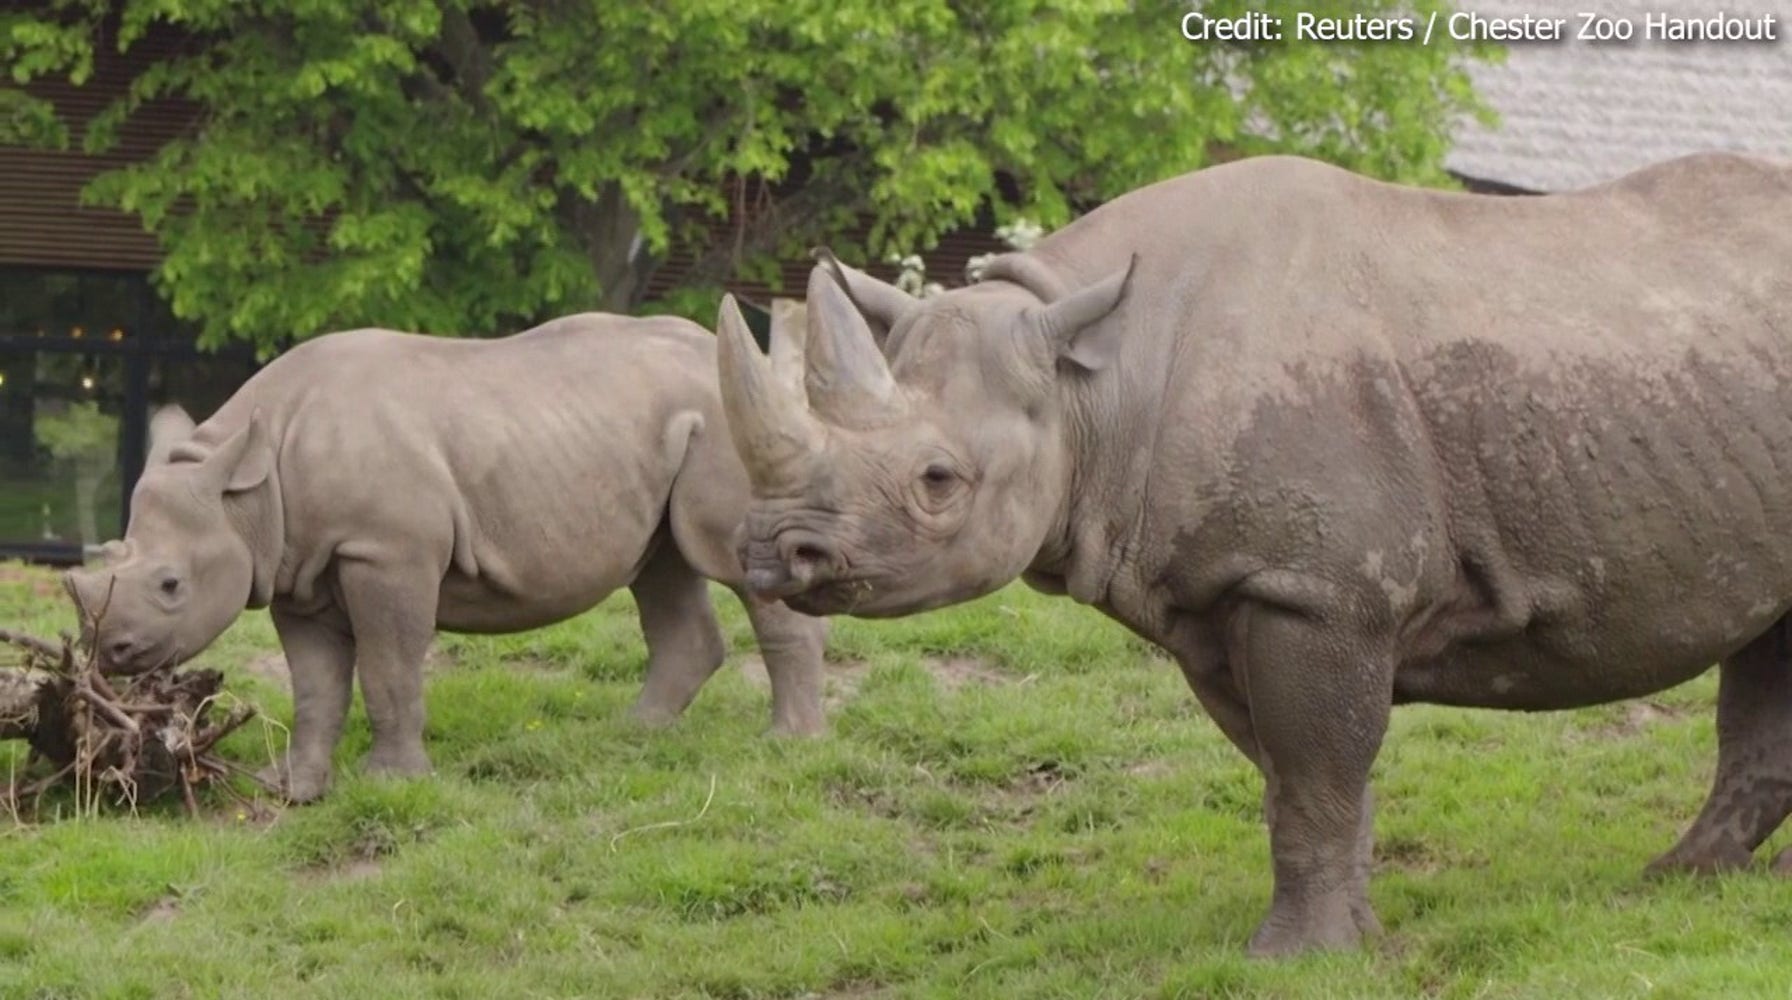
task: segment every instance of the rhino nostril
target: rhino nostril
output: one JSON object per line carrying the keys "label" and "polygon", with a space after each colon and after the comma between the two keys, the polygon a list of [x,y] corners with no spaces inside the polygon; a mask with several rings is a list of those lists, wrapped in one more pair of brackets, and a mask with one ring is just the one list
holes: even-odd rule
{"label": "rhino nostril", "polygon": [[825,563],[829,561],[829,555],[822,547],[812,544],[804,543],[798,545],[793,552],[793,559],[798,562],[814,564]]}
{"label": "rhino nostril", "polygon": [[107,651],[112,660],[126,660],[135,652],[135,643],[127,639],[120,639],[107,644]]}

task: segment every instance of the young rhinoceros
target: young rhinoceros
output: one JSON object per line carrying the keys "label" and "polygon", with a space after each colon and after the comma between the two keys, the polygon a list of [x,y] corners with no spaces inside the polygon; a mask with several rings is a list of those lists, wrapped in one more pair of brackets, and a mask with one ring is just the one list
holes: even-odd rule
{"label": "young rhinoceros", "polygon": [[1213,721],[1262,770],[1275,880],[1270,912],[1251,942],[1259,954],[1354,944],[1378,926],[1366,891],[1371,859],[1369,775],[1395,703],[1422,702],[1528,710],[1566,708],[1649,694],[1721,664],[1716,779],[1705,808],[1658,867],[1702,871],[1743,866],[1792,809],[1792,163],[1712,156],[1680,159],[1590,190],[1530,200],[1395,188],[1309,161],[1271,157],[1219,166],[1129,193],[985,271],[983,282],[918,301],[863,274],[820,268],[810,281],[808,345],[782,341],[762,357],[725,304],[720,357],[731,430],[754,479],[744,541],[750,585],[807,612],[897,616],[986,593],[1016,577],[1096,606],[1172,653]]}
{"label": "young rhinoceros", "polygon": [[654,724],[677,717],[725,656],[705,580],[717,580],[741,592],[770,674],[774,731],[801,735],[821,729],[820,675],[825,623],[744,594],[732,542],[747,501],[747,478],[729,443],[715,383],[714,337],[688,321],[586,314],[562,318],[506,339],[460,341],[373,329],[329,334],[292,349],[257,373],[213,416],[144,473],[132,497],[129,529],[100,568],[71,571],[65,582],[87,620],[98,615],[94,638],[103,668],[124,673],[187,660],[209,645],[246,608],[269,607],[290,667],[295,713],[285,787],[294,801],[324,793],[357,672],[374,734],[368,769],[402,775],[430,770],[423,743],[422,660],[436,630],[495,633],[532,629],[584,612],[624,585],[635,595],[649,653],[646,681],[633,712]]}

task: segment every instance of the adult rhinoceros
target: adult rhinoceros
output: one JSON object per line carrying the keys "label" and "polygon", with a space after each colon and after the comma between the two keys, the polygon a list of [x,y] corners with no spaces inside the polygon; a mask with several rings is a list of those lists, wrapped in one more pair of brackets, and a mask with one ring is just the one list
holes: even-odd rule
{"label": "adult rhinoceros", "polygon": [[[422,659],[436,630],[507,633],[544,625],[588,610],[619,586],[636,596],[649,653],[646,681],[634,713],[652,723],[679,715],[725,655],[704,578],[741,585],[733,544],[748,498],[747,476],[727,439],[714,373],[714,337],[688,321],[584,314],[496,340],[453,340],[364,329],[319,337],[288,352],[256,374],[184,443],[156,449],[168,459],[146,469],[133,495],[128,532],[103,567],[69,573],[68,588],[89,619],[103,668],[123,673],[186,660],[204,649],[247,607],[268,606],[289,663],[295,708],[286,790],[295,801],[323,794],[357,672],[373,729],[369,769],[413,775],[430,769],[423,743]],[[766,600],[745,601],[771,676],[774,730],[802,734],[819,730],[823,623]]]}
{"label": "adult rhinoceros", "polygon": [[725,302],[719,360],[733,437],[754,481],[743,552],[750,586],[811,614],[902,615],[984,594],[1016,577],[1095,606],[1171,652],[1219,728],[1262,770],[1276,882],[1270,912],[1250,943],[1257,954],[1353,945],[1378,926],[1366,896],[1372,814],[1366,780],[1394,703],[1422,702],[1528,710],[1566,708],[1649,694],[1721,664],[1718,773],[1706,808],[1658,867],[1709,870],[1742,866],[1792,808],[1792,167],[1733,155],[1677,160],[1586,191],[1542,198],[1501,198],[1396,188],[1303,159],[1263,158],[1216,167],[1129,193],[987,271],[981,283],[919,301],[857,272],[818,267],[809,286],[807,338],[759,355]]}

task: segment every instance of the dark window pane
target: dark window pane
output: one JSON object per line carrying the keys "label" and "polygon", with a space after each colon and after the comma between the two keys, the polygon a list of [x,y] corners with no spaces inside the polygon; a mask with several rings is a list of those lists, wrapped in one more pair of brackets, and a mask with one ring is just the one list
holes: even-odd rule
{"label": "dark window pane", "polygon": [[152,406],[178,404],[197,422],[202,422],[213,414],[257,369],[251,361],[228,358],[203,357],[183,360],[157,359],[151,369],[149,396]]}
{"label": "dark window pane", "polygon": [[118,358],[90,359],[76,354],[0,353],[0,482],[0,544],[47,542],[89,546],[117,536],[121,522],[121,487],[118,457],[123,364]]}

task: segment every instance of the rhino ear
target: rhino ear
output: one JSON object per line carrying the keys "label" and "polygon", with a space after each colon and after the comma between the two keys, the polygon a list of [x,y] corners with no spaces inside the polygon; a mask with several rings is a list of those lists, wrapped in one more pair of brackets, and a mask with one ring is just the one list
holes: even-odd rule
{"label": "rhino ear", "polygon": [[1033,320],[1040,332],[1053,347],[1056,356],[1087,372],[1099,371],[1109,366],[1117,355],[1122,342],[1120,326],[1114,323],[1101,323],[1120,303],[1127,293],[1137,261],[1136,253],[1130,258],[1126,269],[1112,274],[1093,285],[1069,294],[1038,309],[1033,314]]}
{"label": "rhino ear", "polygon": [[274,455],[268,441],[258,409],[251,416],[247,424],[203,458],[200,471],[220,494],[239,492],[255,488],[267,480],[273,471]]}

